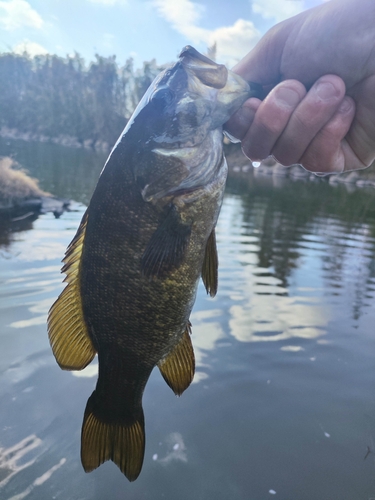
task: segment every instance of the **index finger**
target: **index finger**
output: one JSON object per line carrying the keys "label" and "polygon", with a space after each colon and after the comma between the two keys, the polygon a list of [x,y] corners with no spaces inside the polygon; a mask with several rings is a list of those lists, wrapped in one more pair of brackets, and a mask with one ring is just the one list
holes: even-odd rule
{"label": "index finger", "polygon": [[224,124],[224,130],[228,132],[231,136],[240,141],[246,136],[248,130],[253,122],[256,112],[260,105],[262,101],[256,98],[249,98],[237,112],[233,114],[229,120]]}

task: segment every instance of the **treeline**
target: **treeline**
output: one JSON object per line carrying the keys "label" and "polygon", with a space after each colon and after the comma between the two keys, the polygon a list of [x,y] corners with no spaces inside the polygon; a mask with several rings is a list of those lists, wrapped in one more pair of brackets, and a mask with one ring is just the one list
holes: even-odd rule
{"label": "treeline", "polygon": [[135,70],[131,58],[121,67],[117,64],[115,56],[107,57],[96,55],[96,60],[87,65],[79,54],[63,58],[55,55],[47,55],[32,57],[26,54],[2,53],[0,59],[0,134],[11,136],[21,136],[38,139],[53,139],[62,143],[73,143],[100,148],[109,147],[115,142],[139,100],[154,78],[162,68],[155,61],[145,62],[142,69]]}

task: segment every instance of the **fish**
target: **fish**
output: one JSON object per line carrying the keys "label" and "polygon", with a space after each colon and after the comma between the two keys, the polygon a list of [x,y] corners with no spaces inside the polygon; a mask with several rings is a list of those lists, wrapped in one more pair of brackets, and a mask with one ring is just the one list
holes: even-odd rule
{"label": "fish", "polygon": [[145,427],[142,398],[147,381],[155,365],[176,395],[181,395],[193,380],[195,365],[189,317],[195,300],[198,283],[201,276],[208,294],[215,296],[218,284],[218,260],[215,235],[215,228],[222,202],[228,167],[223,152],[222,126],[251,94],[251,87],[239,76],[201,54],[191,46],[186,46],[180,54],[177,62],[160,73],[147,90],[111,152],[100,175],[96,188],[76,234],[67,249],[63,260],[66,286],[49,311],[48,331],[51,347],[58,364],[63,370],[82,370],[98,355],[99,373],[95,390],[87,401],[81,432],[81,459],[84,470],[89,472],[111,459],[131,482],[137,478],[142,468],[145,446]]}

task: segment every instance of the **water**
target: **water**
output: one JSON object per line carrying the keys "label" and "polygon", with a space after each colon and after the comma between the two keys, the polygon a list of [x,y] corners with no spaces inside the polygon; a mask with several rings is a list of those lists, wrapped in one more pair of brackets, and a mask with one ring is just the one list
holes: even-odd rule
{"label": "water", "polygon": [[[59,219],[47,214],[0,237],[0,500],[93,499],[264,500],[270,498],[285,500],[366,500],[375,497],[375,337],[374,333],[375,315],[375,192],[332,187],[326,183],[252,177],[250,172],[230,178],[217,230],[220,263],[218,296],[211,300],[201,285],[191,319],[198,368],[195,383],[177,399],[155,369],[144,393],[147,441],[144,467],[136,483],[129,483],[111,461],[90,474],[84,474],[79,457],[81,423],[86,402],[95,385],[96,364],[79,373],[63,372],[57,367],[48,343],[45,321],[48,309],[61,290],[60,262],[65,248],[73,236],[85,208],[79,202]],[[29,144],[25,153],[21,143],[2,141],[0,152],[14,153],[33,175],[40,177],[43,188],[86,203],[104,160],[93,153]]]}

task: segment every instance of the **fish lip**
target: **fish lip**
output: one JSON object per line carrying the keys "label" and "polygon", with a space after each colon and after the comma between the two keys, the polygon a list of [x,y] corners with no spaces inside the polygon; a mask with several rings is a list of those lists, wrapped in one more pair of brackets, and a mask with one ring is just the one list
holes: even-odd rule
{"label": "fish lip", "polygon": [[[181,51],[179,55],[179,62],[188,70],[195,74],[195,76],[207,85],[217,89],[222,89],[227,85],[230,72],[227,69],[223,64],[219,64],[197,51],[194,47],[187,45]],[[255,97],[260,99],[264,99],[264,90],[262,85],[252,81],[248,81],[247,98]]]}
{"label": "fish lip", "polygon": [[206,56],[197,51],[195,48],[189,45],[186,45],[181,51],[179,55],[179,59],[183,62],[183,59],[187,57],[191,57],[200,61],[206,63],[215,67],[219,65],[213,61]]}
{"label": "fish lip", "polygon": [[221,89],[225,87],[228,77],[228,70],[223,64],[219,64],[200,53],[190,45],[186,45],[182,50],[179,57],[179,62],[184,68],[188,72],[192,74],[206,86],[216,89]]}

